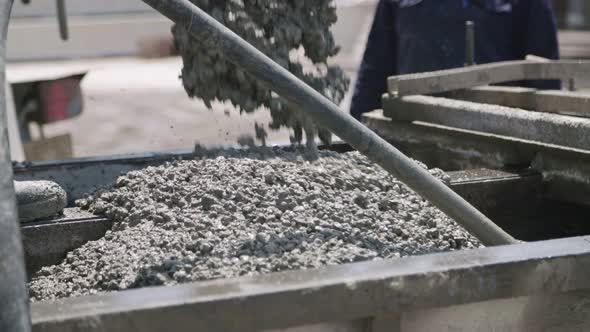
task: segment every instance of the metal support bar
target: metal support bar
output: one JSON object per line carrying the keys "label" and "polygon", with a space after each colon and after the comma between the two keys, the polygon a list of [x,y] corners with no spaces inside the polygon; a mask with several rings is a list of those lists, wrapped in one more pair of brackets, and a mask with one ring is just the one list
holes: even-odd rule
{"label": "metal support bar", "polygon": [[475,25],[473,21],[467,21],[466,24],[466,60],[465,65],[468,66],[472,66],[476,64],[475,59]]}
{"label": "metal support bar", "polygon": [[61,39],[65,41],[69,39],[68,23],[67,18],[67,14],[65,0],[56,0],[58,20],[60,35]]}
{"label": "metal support bar", "polygon": [[398,178],[449,216],[465,227],[470,232],[487,245],[516,243],[518,242],[462,198],[425,170],[377,135],[299,79],[203,11],[187,0],[142,0],[176,23],[186,27],[203,44],[216,46],[229,61],[240,66],[250,74],[287,100],[296,108],[301,110],[320,125],[328,129],[347,142],[370,159]]}
{"label": "metal support bar", "polygon": [[384,107],[384,115],[396,121],[419,121],[438,124],[452,127],[514,137],[529,140],[579,149],[590,150],[590,119],[560,115],[534,112],[494,105],[490,105],[430,96],[409,96],[401,98],[384,97],[383,101]]}
{"label": "metal support bar", "polygon": [[13,181],[13,173],[8,139],[7,125],[5,81],[6,77],[5,67],[6,47],[6,36],[13,0],[1,0],[0,5],[0,331],[23,332],[31,331],[26,283],[26,276],[22,244],[17,213]]}
{"label": "metal support bar", "polygon": [[582,117],[590,117],[590,95],[586,95],[569,91],[553,90],[538,90],[530,88],[495,86],[486,86],[471,89],[454,91],[447,94],[451,98],[480,103],[506,106],[540,112],[554,113]]}
{"label": "metal support bar", "polygon": [[590,77],[590,61],[572,60],[565,60],[541,62],[525,60],[521,61],[510,61],[479,65],[454,69],[396,76],[388,78],[388,87],[390,93],[399,97],[409,95],[432,94],[504,82],[524,80],[535,80],[558,79],[564,80],[575,79],[582,79]]}
{"label": "metal support bar", "polygon": [[[557,294],[590,289],[590,237],[546,241],[433,255],[416,256],[398,260],[384,260],[335,266],[314,270],[302,270],[231,279],[226,279],[166,287],[153,287],[94,296],[80,297],[51,302],[32,303],[33,328],[38,332],[109,331],[181,331],[260,331],[336,321],[347,321],[437,307],[441,307],[527,296]],[[550,305],[540,312],[551,310]],[[569,316],[564,314],[562,318],[568,320]]]}

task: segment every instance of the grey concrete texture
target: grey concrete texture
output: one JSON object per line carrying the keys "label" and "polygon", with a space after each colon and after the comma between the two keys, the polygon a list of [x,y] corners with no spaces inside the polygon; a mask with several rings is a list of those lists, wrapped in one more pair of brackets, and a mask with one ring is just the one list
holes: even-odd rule
{"label": "grey concrete texture", "polygon": [[[32,301],[46,300],[158,285],[172,285],[186,282],[235,277],[288,270],[316,268],[322,266],[381,259],[392,259],[414,255],[479,247],[481,243],[462,228],[385,171],[358,153],[320,152],[321,159],[310,163],[299,153],[264,150],[226,151],[215,157],[207,156],[189,161],[179,161],[121,175],[112,188],[98,191],[79,201],[79,206],[98,214],[104,214],[114,220],[114,226],[102,239],[91,242],[69,253],[61,264],[40,269],[28,286]],[[448,176],[438,169],[430,171],[442,180],[448,181]]]}
{"label": "grey concrete texture", "polygon": [[19,220],[22,222],[32,221],[37,219],[50,217],[61,213],[67,205],[67,195],[64,189],[60,187],[57,183],[50,181],[15,181],[14,184],[18,210]]}
{"label": "grey concrete texture", "polygon": [[[339,49],[330,29],[337,21],[336,7],[333,0],[287,2],[274,0],[237,2],[233,1],[225,1],[193,0],[192,2],[303,81],[337,104],[343,100],[348,89],[349,80],[339,66],[329,64],[328,60],[338,54]],[[330,143],[330,133],[317,127],[272,90],[272,86],[267,86],[254,79],[240,67],[229,62],[217,48],[218,41],[197,40],[183,26],[175,25],[172,30],[175,40],[175,44],[183,59],[182,81],[186,91],[190,97],[199,97],[210,109],[213,101],[228,101],[241,112],[250,113],[260,109],[270,109],[272,120],[268,128],[276,130],[285,127],[294,129],[290,139],[295,142],[301,142],[305,131],[306,139],[313,149],[314,137],[318,136],[325,143]],[[264,142],[265,136],[264,131],[257,131],[255,137]]]}

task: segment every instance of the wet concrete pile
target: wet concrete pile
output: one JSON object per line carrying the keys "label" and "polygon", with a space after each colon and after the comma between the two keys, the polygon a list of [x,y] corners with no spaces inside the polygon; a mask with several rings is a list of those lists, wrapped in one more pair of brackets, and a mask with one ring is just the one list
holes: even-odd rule
{"label": "wet concrete pile", "polygon": [[[271,0],[218,1],[204,0],[192,0],[190,1],[208,13],[286,69],[337,104],[341,102],[348,88],[349,81],[340,67],[329,65],[328,60],[339,52],[330,29],[337,19],[334,0],[305,0],[293,1]],[[293,129],[292,142],[301,142],[305,132],[307,142],[312,143],[316,133],[327,144],[330,139],[330,133],[317,127],[291,107],[268,87],[260,84],[237,66],[227,61],[217,49],[214,41],[200,41],[191,36],[183,26],[174,26],[172,30],[176,46],[183,59],[182,80],[186,91],[190,97],[201,98],[209,108],[213,101],[229,102],[242,112],[253,112],[259,109],[269,109],[273,120],[268,126],[272,129],[287,127]],[[264,131],[256,130],[256,137],[262,141],[266,138]]]}
{"label": "wet concrete pile", "polygon": [[[31,298],[36,301],[159,285],[163,285],[297,269],[303,269],[368,260],[397,258],[406,256],[479,247],[480,243],[463,229],[400,182],[356,152],[347,153],[321,152],[321,158],[313,163],[306,161],[299,152],[268,152],[234,151],[213,158],[203,157],[188,161],[179,161],[128,173],[119,177],[113,188],[100,191],[78,201],[79,206],[98,214],[103,214],[114,220],[114,227],[102,239],[91,242],[69,253],[61,264],[44,268],[34,275],[29,286]],[[440,169],[430,171],[441,180],[448,182],[448,178]]]}

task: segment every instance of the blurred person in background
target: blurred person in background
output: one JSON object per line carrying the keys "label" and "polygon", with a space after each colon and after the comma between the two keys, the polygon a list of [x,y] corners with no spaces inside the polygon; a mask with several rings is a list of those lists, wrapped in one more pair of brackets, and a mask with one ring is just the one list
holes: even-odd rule
{"label": "blurred person in background", "polygon": [[[381,108],[381,95],[386,92],[387,77],[397,75],[440,70],[465,66],[466,33],[465,28],[466,21],[473,21],[475,25],[475,62],[480,64],[493,62],[524,59],[528,54],[550,59],[559,59],[559,53],[556,22],[550,0],[379,0],[356,84],[351,106],[351,114],[359,120],[363,113]],[[560,82],[555,81],[512,82],[513,85],[548,89],[560,89]]]}

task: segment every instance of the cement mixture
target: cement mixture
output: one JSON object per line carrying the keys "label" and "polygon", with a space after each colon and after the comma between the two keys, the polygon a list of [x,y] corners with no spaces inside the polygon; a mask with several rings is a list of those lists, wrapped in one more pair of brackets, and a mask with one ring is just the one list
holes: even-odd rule
{"label": "cement mixture", "polygon": [[[336,10],[334,0],[300,0],[296,1],[254,0],[229,1],[225,0],[190,0],[196,5],[316,90],[337,104],[341,102],[348,89],[349,81],[340,67],[328,64],[328,60],[339,53],[330,28],[337,20]],[[316,134],[327,144],[330,140],[330,133],[317,127],[311,121],[292,108],[282,99],[271,91],[272,87],[262,85],[237,66],[227,61],[215,46],[216,40],[207,41],[197,40],[182,26],[175,25],[172,30],[176,47],[183,59],[182,80],[188,96],[201,98],[210,109],[213,101],[229,101],[240,111],[251,112],[263,108],[269,109],[273,120],[268,126],[272,129],[287,127],[293,129],[292,141],[300,143],[305,130],[308,151],[312,157],[316,155],[314,139]],[[265,136],[264,131],[256,130],[256,137],[263,142]]]}
{"label": "cement mixture", "polygon": [[[114,226],[102,239],[88,243],[69,253],[61,264],[43,268],[33,276],[29,289],[31,300],[37,301],[158,285],[171,285],[184,282],[233,277],[286,270],[316,268],[321,266],[479,247],[480,243],[457,224],[392,176],[357,152],[346,153],[320,152],[321,159],[310,163],[298,152],[253,150],[227,152],[215,157],[202,157],[187,161],[178,161],[127,173],[119,177],[113,188],[100,191],[76,202],[83,208],[113,218]],[[430,172],[443,181],[448,181],[448,176],[438,169]]]}

